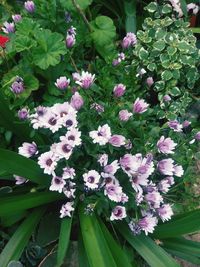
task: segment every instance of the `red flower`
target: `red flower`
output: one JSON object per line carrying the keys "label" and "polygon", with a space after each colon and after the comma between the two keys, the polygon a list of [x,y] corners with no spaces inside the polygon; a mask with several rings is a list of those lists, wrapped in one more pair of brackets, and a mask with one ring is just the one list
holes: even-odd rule
{"label": "red flower", "polygon": [[10,40],[8,37],[1,35],[0,36],[0,47],[5,48],[5,44]]}

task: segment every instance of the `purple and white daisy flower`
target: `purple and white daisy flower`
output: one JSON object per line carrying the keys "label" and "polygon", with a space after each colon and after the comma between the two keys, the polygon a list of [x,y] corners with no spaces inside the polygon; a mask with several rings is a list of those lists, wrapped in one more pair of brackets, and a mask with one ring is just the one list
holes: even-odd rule
{"label": "purple and white daisy flower", "polygon": [[21,147],[18,148],[18,153],[23,156],[29,158],[37,154],[38,153],[37,146],[35,143],[35,142],[30,143],[24,142]]}
{"label": "purple and white daisy flower", "polygon": [[63,174],[62,175],[63,179],[74,179],[75,175],[76,177],[75,169],[74,168],[66,167],[64,168],[63,169]]}
{"label": "purple and white daisy flower", "polygon": [[121,110],[119,113],[119,119],[122,121],[128,121],[129,119],[133,114],[129,112],[127,111],[129,110]]}
{"label": "purple and white daisy flower", "polygon": [[149,106],[149,104],[148,104],[143,100],[145,99],[141,99],[137,98],[133,105],[133,112],[136,113],[141,114],[145,112],[145,110],[146,112]]}
{"label": "purple and white daisy flower", "polygon": [[15,32],[15,25],[12,21],[12,23],[10,23],[6,21],[6,22],[3,23],[4,28],[3,26],[2,29],[2,31],[7,34]]}
{"label": "purple and white daisy flower", "polygon": [[102,165],[102,167],[107,165],[108,161],[108,155],[104,153],[104,154],[99,155],[98,160],[98,161],[100,165],[101,167]]}
{"label": "purple and white daisy flower", "polygon": [[104,189],[104,192],[105,196],[106,196],[111,200],[115,202],[121,202],[122,196],[122,187],[118,185],[112,184],[107,184]]}
{"label": "purple and white daisy flower", "polygon": [[81,132],[79,131],[77,130],[79,129],[73,128],[71,129],[70,129],[64,137],[60,137],[60,139],[61,141],[65,139],[65,140],[67,139],[69,144],[73,147],[81,145],[82,142],[81,137]]}
{"label": "purple and white daisy flower", "polygon": [[109,140],[111,137],[111,130],[108,124],[106,124],[102,126],[99,126],[97,131],[93,131],[89,132],[89,136],[93,139],[93,143],[98,143],[99,145],[103,145],[107,144]]}
{"label": "purple and white daisy flower", "polygon": [[60,211],[60,218],[63,218],[67,216],[70,217],[72,216],[71,213],[72,212],[74,211],[74,206],[73,208],[74,202],[67,202],[66,204],[62,205],[62,207]]}
{"label": "purple and white daisy flower", "polygon": [[24,4],[25,9],[30,13],[33,13],[35,10],[35,5],[33,1],[26,1]]}
{"label": "purple and white daisy flower", "polygon": [[59,191],[57,192],[62,193],[62,191],[66,183],[65,181],[62,177],[54,176],[52,179],[50,188],[48,189],[51,191]]}
{"label": "purple and white daisy flower", "polygon": [[94,170],[91,170],[87,173],[83,174],[83,178],[85,186],[90,189],[97,189],[99,186],[100,179],[101,177],[98,172]]}
{"label": "purple and white daisy flower", "polygon": [[116,220],[121,220],[127,217],[126,211],[125,207],[121,206],[116,206],[112,211],[110,218],[111,221]]}
{"label": "purple and white daisy flower", "polygon": [[68,79],[64,76],[61,76],[61,77],[57,79],[55,85],[58,89],[63,90],[64,90],[68,87],[70,83],[70,79]]}
{"label": "purple and white daisy flower", "polygon": [[139,220],[138,225],[141,229],[142,230],[144,231],[147,236],[148,234],[149,233],[153,233],[155,228],[158,223],[158,219],[151,214],[147,214],[146,216]]}
{"label": "purple and white daisy flower", "polygon": [[106,173],[110,173],[110,174],[114,175],[120,167],[118,161],[119,160],[116,160],[114,161],[110,164],[105,166],[104,168],[104,172]]}
{"label": "purple and white daisy flower", "polygon": [[174,160],[173,160],[170,158],[166,159],[164,159],[160,161],[159,161],[157,166],[159,171],[160,171],[161,174],[166,175],[172,176],[174,173]]}
{"label": "purple and white daisy flower", "polygon": [[183,167],[180,165],[175,165],[174,168],[174,175],[178,177],[179,177],[183,176],[184,172]]}
{"label": "purple and white daisy flower", "polygon": [[158,207],[157,212],[159,216],[163,222],[170,220],[173,214],[174,214],[172,208],[170,204],[163,204],[159,209]]}
{"label": "purple and white daisy flower", "polygon": [[73,151],[73,147],[70,144],[66,138],[61,141],[62,142],[57,143],[56,148],[56,155],[60,158],[58,159],[65,158],[67,160],[69,159]]}
{"label": "purple and white daisy flower", "polygon": [[49,174],[49,175],[54,173],[55,169],[57,165],[58,157],[51,151],[47,152],[46,152],[40,155],[40,157],[38,159],[38,163],[43,170],[44,168],[44,173]]}
{"label": "purple and white daisy flower", "polygon": [[175,152],[173,151],[177,145],[177,143],[176,143],[170,138],[166,138],[163,136],[162,136],[157,143],[157,147],[159,152],[161,153],[168,154],[172,154]]}
{"label": "purple and white daisy flower", "polygon": [[95,73],[93,76],[92,74],[88,72],[82,71],[81,75],[79,80],[76,81],[77,84],[81,86],[81,87],[85,89],[89,89],[92,85],[94,83],[95,77]]}
{"label": "purple and white daisy flower", "polygon": [[122,84],[119,84],[115,86],[113,90],[113,93],[115,97],[119,97],[123,96],[126,90],[126,86]]}
{"label": "purple and white daisy flower", "polygon": [[109,143],[112,145],[116,147],[121,147],[121,146],[125,145],[126,141],[125,137],[121,135],[112,135],[110,139],[109,138]]}

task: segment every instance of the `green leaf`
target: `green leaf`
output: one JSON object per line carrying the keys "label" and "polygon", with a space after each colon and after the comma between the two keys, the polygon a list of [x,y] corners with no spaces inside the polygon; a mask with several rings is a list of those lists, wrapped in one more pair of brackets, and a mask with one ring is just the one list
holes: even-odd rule
{"label": "green leaf", "polygon": [[173,96],[179,96],[181,93],[180,89],[178,87],[174,87],[169,90],[169,94]]}
{"label": "green leaf", "polygon": [[162,240],[163,246],[163,247],[168,249],[182,252],[188,254],[198,257],[200,256],[200,242],[196,242],[191,240],[188,240],[182,237],[178,238],[174,238],[166,239]]}
{"label": "green leaf", "polygon": [[135,236],[130,232],[129,228],[122,223],[120,223],[117,229],[119,230],[119,231],[122,235],[130,244],[144,259],[151,267],[179,267],[179,264],[171,257],[149,237],[142,234]]}
{"label": "green leaf", "polygon": [[158,41],[157,41],[153,44],[153,48],[155,48],[155,49],[160,51],[164,50],[165,46],[166,45],[164,41],[160,40]]}
{"label": "green leaf", "polygon": [[175,256],[188,262],[195,264],[195,266],[199,266],[200,264],[200,259],[194,256],[188,255],[187,253],[174,250],[168,249],[165,250],[168,252],[174,256]]}
{"label": "green leaf", "polygon": [[131,263],[128,257],[120,246],[114,239],[106,227],[104,223],[100,221],[99,224],[103,233],[104,237],[105,238],[110,250],[112,254],[114,259],[115,259],[117,266],[118,267],[126,266],[127,267],[136,267],[136,265],[131,264]]}
{"label": "green leaf", "polygon": [[139,51],[139,58],[142,60],[147,60],[149,55],[149,52],[142,47]]}
{"label": "green leaf", "polygon": [[167,70],[165,70],[165,71],[161,73],[161,75],[162,79],[166,81],[170,80],[173,76],[172,72]]}
{"label": "green leaf", "polygon": [[[175,237],[194,232],[200,230],[200,222],[199,224],[200,218],[200,209],[194,211],[185,213],[181,215],[174,217],[171,221],[164,224],[158,226],[153,234],[153,237],[158,238],[160,239],[165,238]],[[180,226],[181,224],[181,228]]]}
{"label": "green leaf", "polygon": [[49,213],[44,216],[43,217],[39,225],[36,237],[35,238],[37,245],[41,246],[39,247],[44,247],[57,240],[59,235],[59,231],[61,220],[58,215],[57,212]]}
{"label": "green leaf", "polygon": [[136,33],[136,22],[137,24],[136,17],[136,0],[133,0],[129,1],[124,1],[124,6],[126,17],[125,22],[126,32],[131,32]]}
{"label": "green leaf", "polygon": [[9,241],[1,253],[0,258],[0,266],[5,267],[7,267],[8,263],[12,260],[19,260],[24,249],[27,244],[29,239],[31,236],[41,217],[44,212],[45,208],[41,208],[32,212],[23,222],[18,228]]}
{"label": "green leaf", "polygon": [[96,49],[99,53],[100,55],[106,59],[112,56],[113,52],[114,54],[115,52],[114,38],[116,37],[116,29],[112,20],[112,19],[106,16],[99,16],[95,19],[96,20],[91,22],[91,26],[92,30],[91,37],[95,45]]}
{"label": "green leaf", "polygon": [[163,5],[161,12],[164,14],[167,14],[172,12],[172,6],[168,4],[164,4],[166,5]]}
{"label": "green leaf", "polygon": [[116,29],[112,20],[112,19],[106,16],[98,16],[91,24],[93,31],[91,34],[91,36],[95,43],[96,44],[100,46],[103,46],[109,44],[115,38],[116,34]]}
{"label": "green leaf", "polygon": [[26,178],[32,181],[33,182],[43,185],[48,185],[50,182],[49,176],[45,175],[44,174],[42,170],[37,163],[33,160],[24,157],[15,152],[3,149],[0,149],[0,169],[6,171],[11,174],[15,174]]}
{"label": "green leaf", "polygon": [[146,6],[145,9],[151,13],[155,13],[153,12],[157,11],[158,6],[157,3],[153,2],[152,2]]}
{"label": "green leaf", "polygon": [[71,230],[72,218],[63,218],[61,222],[60,234],[59,239],[57,255],[57,263],[56,267],[60,267],[63,264],[65,256],[66,256],[68,247],[69,246],[70,236]]}
{"label": "green leaf", "polygon": [[85,250],[82,237],[81,233],[79,233],[78,246],[78,255],[79,267],[90,267],[89,265],[87,256]]}
{"label": "green leaf", "polygon": [[[60,0],[62,7],[67,10],[72,11],[76,11],[76,7],[73,5],[72,0]],[[80,8],[84,10],[91,4],[93,0],[76,0],[77,5],[78,4]]]}
{"label": "green leaf", "polygon": [[55,32],[51,32],[51,31],[47,29],[43,30],[38,31],[35,37],[37,41],[38,45],[37,47],[32,49],[33,59],[33,63],[37,66],[38,66],[42,69],[46,69],[50,66],[54,66],[61,62],[61,55],[66,55],[67,51],[63,38],[64,37],[60,34]]}
{"label": "green leaf", "polygon": [[63,196],[55,192],[49,192],[51,191],[47,192],[41,192],[29,193],[21,195],[5,197],[0,198],[1,202],[0,209],[0,216],[8,216],[13,214],[13,211],[16,212],[22,211],[28,209],[43,205],[49,203],[53,202],[57,200],[63,199]]}
{"label": "green leaf", "polygon": [[79,212],[80,223],[81,229],[84,245],[88,259],[89,263],[91,267],[97,267],[95,266],[102,267],[117,267],[107,243],[104,237],[101,229],[95,216],[96,215],[90,216],[86,215],[85,216],[83,208]]}
{"label": "green leaf", "polygon": [[26,36],[17,36],[14,41],[15,43],[15,47],[17,52],[21,52],[25,50],[30,50],[32,47],[36,45],[36,42]]}

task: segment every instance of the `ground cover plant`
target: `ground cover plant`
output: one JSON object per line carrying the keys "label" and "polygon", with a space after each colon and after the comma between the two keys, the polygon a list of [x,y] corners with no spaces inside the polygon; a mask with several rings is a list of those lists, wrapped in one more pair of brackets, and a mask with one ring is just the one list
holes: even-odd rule
{"label": "ground cover plant", "polygon": [[[188,21],[189,17],[198,13],[199,9],[197,4],[191,3],[187,5],[185,1],[161,1],[149,2],[144,9],[145,19],[136,33],[136,13],[131,7],[137,7],[136,1],[127,1],[121,6],[121,1],[116,1],[113,11],[105,1],[75,0],[45,1],[37,0],[16,3],[13,7],[8,2],[2,4],[2,33],[0,37],[1,54],[0,129],[1,134],[0,163],[1,198],[0,213],[1,222],[0,267],[25,266],[69,266],[70,246],[77,245],[78,266],[123,267],[136,266],[171,267],[179,265],[174,256],[196,264],[200,264],[200,244],[187,239],[185,235],[198,231],[200,215],[198,191],[194,194],[194,185],[198,186],[199,143],[200,139],[199,114],[199,76],[200,55],[196,39]],[[120,26],[108,16],[114,11],[115,16],[123,5],[124,15],[122,22],[125,26]]]}

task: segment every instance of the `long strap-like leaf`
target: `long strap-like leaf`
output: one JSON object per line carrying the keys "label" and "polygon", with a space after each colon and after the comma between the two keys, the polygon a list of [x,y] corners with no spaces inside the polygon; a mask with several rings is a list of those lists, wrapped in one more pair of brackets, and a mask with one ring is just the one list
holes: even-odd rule
{"label": "long strap-like leaf", "polygon": [[95,215],[89,216],[84,214],[84,210],[80,208],[79,214],[81,229],[83,240],[84,245],[90,266],[91,267],[117,267],[117,266],[110,250],[104,237],[101,229]]}
{"label": "long strap-like leaf", "polygon": [[24,210],[32,208],[43,205],[49,203],[50,203],[63,198],[63,196],[62,195],[55,192],[36,192],[34,193],[29,193],[21,195],[6,197],[1,197],[0,200],[0,216],[8,216],[12,214],[15,212]]}
{"label": "long strap-like leaf", "polygon": [[157,226],[155,232],[153,233],[153,237],[161,239],[163,238],[167,238],[180,236],[185,234],[194,232],[200,230],[200,209],[194,211],[185,213],[177,216],[175,217],[170,221],[164,224]]}
{"label": "long strap-like leaf", "polygon": [[72,218],[66,217],[67,218],[63,218],[61,224],[59,239],[57,254],[57,263],[56,267],[58,267],[62,266],[63,263],[66,255],[67,254],[67,250],[69,245],[70,237],[71,230]]}
{"label": "long strap-like leaf", "polygon": [[32,181],[33,182],[43,185],[48,185],[50,182],[50,178],[42,172],[42,170],[36,162],[30,159],[24,157],[12,151],[11,151],[4,149],[0,149],[0,170],[2,171],[6,171],[7,173],[14,174],[24,177]]}
{"label": "long strap-like leaf", "polygon": [[135,236],[131,233],[128,227],[121,223],[120,223],[118,227],[117,228],[122,235],[130,244],[145,260],[151,267],[180,267],[180,265],[164,250],[159,246],[149,237],[142,234]]}
{"label": "long strap-like leaf", "polygon": [[3,250],[0,256],[0,266],[3,267],[7,267],[8,263],[12,260],[19,260],[20,257],[24,249],[27,244],[29,239],[31,236],[41,217],[44,212],[45,208],[41,208],[32,212],[23,222],[18,228],[9,241]]}

